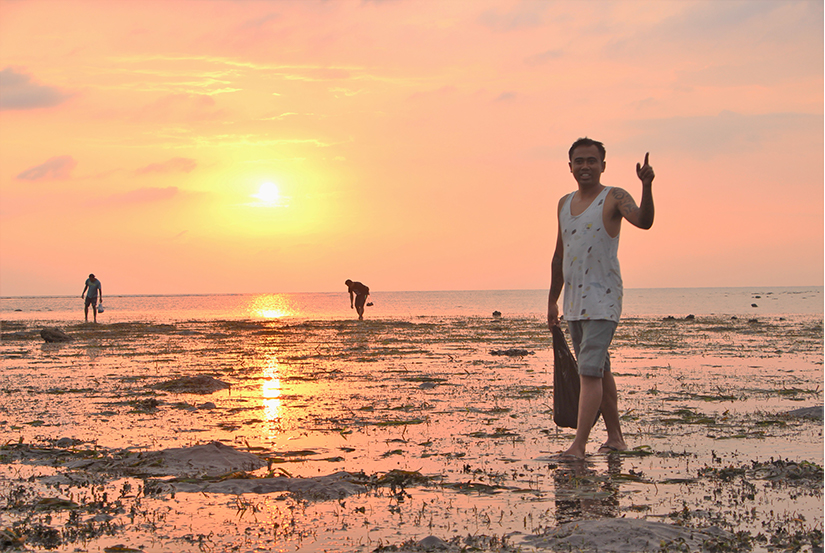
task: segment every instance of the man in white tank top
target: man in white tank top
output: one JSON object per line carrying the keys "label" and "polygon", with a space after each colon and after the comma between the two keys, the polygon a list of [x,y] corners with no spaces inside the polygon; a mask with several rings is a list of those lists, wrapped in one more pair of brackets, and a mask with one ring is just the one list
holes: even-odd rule
{"label": "man in white tank top", "polygon": [[610,370],[608,349],[621,314],[623,289],[617,253],[622,218],[641,229],[650,229],[654,219],[654,207],[652,195],[653,168],[649,165],[649,154],[645,155],[644,164],[637,163],[636,173],[643,185],[640,205],[622,188],[602,186],[600,179],[605,169],[605,150],[602,143],[588,138],[576,140],[569,151],[569,166],[578,186],[578,190],[561,198],[558,205],[558,237],[552,262],[551,283],[548,304],[548,326],[559,325],[559,298],[564,288],[564,317],[568,324],[578,363],[581,387],[576,436],[573,443],[561,456],[584,459],[591,429],[600,409],[607,429],[608,439],[599,449],[599,453],[609,453],[627,449],[622,433],[618,412],[616,383]]}

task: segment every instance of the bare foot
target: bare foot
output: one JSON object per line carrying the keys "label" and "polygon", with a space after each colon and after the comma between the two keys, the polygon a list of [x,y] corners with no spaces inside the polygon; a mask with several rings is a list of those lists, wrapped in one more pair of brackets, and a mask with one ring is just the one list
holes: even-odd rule
{"label": "bare foot", "polygon": [[549,459],[556,462],[565,463],[583,463],[585,460],[585,458],[563,452],[559,452],[551,456]]}
{"label": "bare foot", "polygon": [[574,450],[573,448],[569,448],[569,449],[559,453],[556,456],[557,458],[571,460],[584,460],[586,455],[585,456],[585,451]]}

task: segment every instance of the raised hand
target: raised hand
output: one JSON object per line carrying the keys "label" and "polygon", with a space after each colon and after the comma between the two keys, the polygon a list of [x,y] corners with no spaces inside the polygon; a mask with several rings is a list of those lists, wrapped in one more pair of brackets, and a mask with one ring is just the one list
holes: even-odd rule
{"label": "raised hand", "polygon": [[637,163],[636,168],[637,176],[642,182],[643,186],[650,186],[655,177],[655,174],[653,170],[652,166],[649,165],[649,152],[645,154],[644,165]]}

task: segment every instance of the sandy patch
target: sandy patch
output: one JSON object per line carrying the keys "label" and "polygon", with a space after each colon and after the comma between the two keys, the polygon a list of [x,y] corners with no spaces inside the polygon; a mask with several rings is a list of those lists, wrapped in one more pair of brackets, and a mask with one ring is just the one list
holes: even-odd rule
{"label": "sandy patch", "polygon": [[207,444],[184,448],[171,448],[155,452],[133,453],[117,458],[85,460],[70,463],[68,468],[137,476],[207,477],[226,475],[234,472],[254,470],[264,467],[267,463],[256,455],[240,451],[216,441]]}
{"label": "sandy patch", "polygon": [[295,478],[284,476],[261,478],[245,473],[267,466],[267,462],[254,454],[243,452],[219,442],[185,448],[172,448],[154,452],[128,454],[120,458],[85,460],[76,461],[66,465],[73,469],[134,476],[172,476],[175,480],[146,482],[153,494],[173,492],[204,492],[230,494],[289,492],[306,499],[338,499],[366,491],[366,486],[356,483],[357,477],[345,471],[312,478]]}
{"label": "sandy patch", "polygon": [[230,388],[230,385],[224,382],[207,375],[198,375],[196,376],[188,376],[175,379],[157,384],[153,388],[159,390],[178,393],[210,394],[217,391]]}
{"label": "sandy patch", "polygon": [[353,475],[345,471],[333,474],[310,478],[294,478],[286,477],[242,479],[228,479],[217,482],[172,482],[165,485],[179,492],[203,492],[239,495],[244,494],[262,494],[278,492],[289,492],[303,499],[327,500],[340,499],[353,495],[367,492],[366,487],[353,482]]}
{"label": "sandy patch", "polygon": [[719,551],[719,544],[733,542],[734,535],[715,527],[699,530],[646,520],[625,518],[617,519],[583,520],[564,524],[550,529],[540,536],[533,536],[523,539],[524,544],[543,549],[559,551],[633,553],[644,551],[653,551],[668,550],[671,546],[678,551]]}

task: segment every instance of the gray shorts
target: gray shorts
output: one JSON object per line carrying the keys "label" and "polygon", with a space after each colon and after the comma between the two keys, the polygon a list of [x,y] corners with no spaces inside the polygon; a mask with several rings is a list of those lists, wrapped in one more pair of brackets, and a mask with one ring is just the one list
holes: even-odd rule
{"label": "gray shorts", "polygon": [[610,372],[610,360],[608,350],[617,326],[617,322],[606,320],[577,320],[568,322],[569,331],[576,355],[579,375],[602,378],[605,372]]}
{"label": "gray shorts", "polygon": [[97,305],[98,297],[97,295],[91,296],[87,295],[85,299],[85,306],[90,306],[96,307]]}

